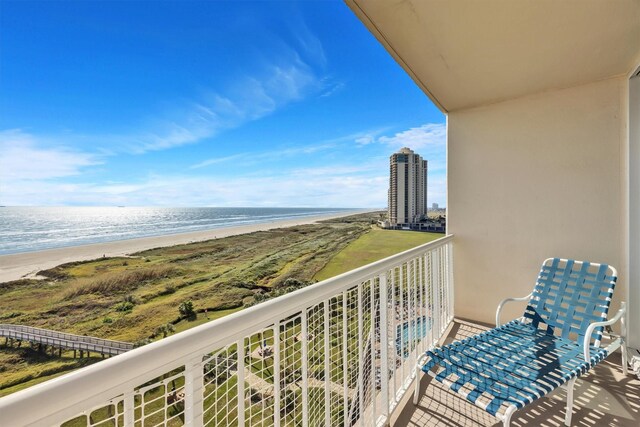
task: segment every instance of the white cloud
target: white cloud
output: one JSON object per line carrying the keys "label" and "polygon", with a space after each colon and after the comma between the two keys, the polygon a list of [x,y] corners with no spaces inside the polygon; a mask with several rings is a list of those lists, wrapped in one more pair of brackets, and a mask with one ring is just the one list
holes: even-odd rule
{"label": "white cloud", "polygon": [[48,148],[42,147],[35,137],[18,129],[0,131],[0,181],[3,187],[7,187],[20,180],[37,180],[61,178],[80,174],[85,167],[101,163],[94,155],[76,151],[63,147]]}
{"label": "white cloud", "polygon": [[302,154],[310,154],[334,148],[336,144],[330,143],[323,143],[319,144],[271,150],[267,152],[245,152],[227,156],[210,158],[189,167],[191,169],[198,169],[212,165],[241,160],[243,165],[272,160],[276,160],[285,157],[289,157]]}
{"label": "white cloud", "polygon": [[391,136],[379,136],[375,141],[386,146],[391,150],[397,150],[403,147],[408,147],[415,151],[428,161],[428,204],[435,202],[445,206],[446,200],[446,123],[429,123],[398,132]]}
{"label": "white cloud", "polygon": [[119,141],[122,150],[137,154],[152,151],[162,150],[193,143],[215,136],[225,130],[237,127],[247,122],[256,120],[269,115],[288,104],[302,99],[309,93],[320,90],[320,80],[309,66],[298,59],[296,54],[287,62],[269,64],[261,74],[241,77],[228,87],[225,93],[211,93],[181,111],[173,112],[173,119],[164,122],[157,120],[150,126],[150,130],[122,135],[112,135],[102,139]]}
{"label": "white cloud", "polygon": [[19,205],[29,204],[33,200],[38,200],[40,205],[101,205],[155,206],[277,206],[342,207],[384,207],[386,203],[386,187],[388,183],[388,177],[384,175],[358,176],[317,172],[308,179],[301,179],[301,171],[281,175],[261,176],[256,178],[240,177],[221,180],[213,177],[152,176],[143,182],[128,185],[118,184],[95,185],[86,183],[80,184],[65,184],[47,181],[34,185],[21,181],[2,194],[2,204]]}
{"label": "white cloud", "polygon": [[392,136],[383,136],[377,139],[379,142],[394,148],[408,147],[415,150],[419,150],[425,148],[444,148],[446,144],[446,124],[442,123],[431,123],[399,132]]}
{"label": "white cloud", "polygon": [[335,94],[340,92],[346,87],[345,83],[342,82],[332,83],[327,82],[325,85],[326,89],[325,90],[320,96],[321,97],[329,97]]}

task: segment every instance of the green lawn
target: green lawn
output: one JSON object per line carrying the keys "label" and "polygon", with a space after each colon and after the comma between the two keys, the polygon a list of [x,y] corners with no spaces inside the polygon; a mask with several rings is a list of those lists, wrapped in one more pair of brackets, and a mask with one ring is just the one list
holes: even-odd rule
{"label": "green lawn", "polygon": [[444,237],[444,234],[435,233],[373,229],[352,242],[329,261],[327,265],[313,277],[317,280],[323,280],[365,265],[428,242]]}

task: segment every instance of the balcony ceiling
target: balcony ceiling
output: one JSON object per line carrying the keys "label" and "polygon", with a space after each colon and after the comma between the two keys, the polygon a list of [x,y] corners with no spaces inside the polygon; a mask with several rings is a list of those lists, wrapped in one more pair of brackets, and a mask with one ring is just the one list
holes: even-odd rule
{"label": "balcony ceiling", "polygon": [[390,1],[368,0],[345,0],[348,5],[424,91],[445,112],[474,107],[548,90],[574,86],[631,72],[640,59],[640,0],[601,1],[597,0],[483,0],[396,0]]}

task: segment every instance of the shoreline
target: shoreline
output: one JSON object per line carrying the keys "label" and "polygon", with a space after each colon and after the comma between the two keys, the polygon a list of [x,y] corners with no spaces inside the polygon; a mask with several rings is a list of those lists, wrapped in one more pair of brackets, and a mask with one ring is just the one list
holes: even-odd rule
{"label": "shoreline", "polygon": [[315,223],[319,221],[345,217],[360,213],[373,212],[377,210],[363,209],[330,214],[280,220],[236,226],[231,226],[212,229],[157,236],[144,237],[83,245],[4,255],[0,255],[0,283],[27,278],[38,278],[36,273],[65,263],[92,260],[104,256],[108,257],[129,256],[129,254],[155,248],[179,245],[255,232]]}

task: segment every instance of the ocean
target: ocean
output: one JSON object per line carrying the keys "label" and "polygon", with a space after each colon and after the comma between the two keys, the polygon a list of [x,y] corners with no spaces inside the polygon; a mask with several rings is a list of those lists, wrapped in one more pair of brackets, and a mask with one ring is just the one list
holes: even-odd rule
{"label": "ocean", "polygon": [[326,208],[167,208],[145,207],[0,207],[0,254],[9,254],[80,245],[153,236],[165,235],[274,221],[288,219],[345,212],[354,209]]}

